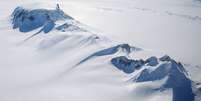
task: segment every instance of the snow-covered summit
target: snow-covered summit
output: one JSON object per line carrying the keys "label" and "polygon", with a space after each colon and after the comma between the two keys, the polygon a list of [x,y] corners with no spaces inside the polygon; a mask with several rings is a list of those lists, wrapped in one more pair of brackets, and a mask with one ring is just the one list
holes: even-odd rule
{"label": "snow-covered summit", "polygon": [[155,70],[151,72],[148,71],[148,69],[144,70],[136,80],[136,82],[140,82],[151,81],[159,80],[167,78],[167,80],[162,84],[160,88],[157,89],[163,90],[168,88],[172,88],[173,90],[173,101],[194,101],[195,99],[195,93],[193,91],[193,82],[188,76],[186,72],[187,72],[181,64],[176,62],[173,60],[171,60],[168,64],[164,64],[160,66]]}
{"label": "snow-covered summit", "polygon": [[67,15],[60,9],[59,5],[56,6],[58,7],[54,10],[38,9],[32,10],[28,10],[21,7],[17,7],[12,14],[12,20],[13,28],[19,28],[19,31],[24,32],[28,32],[36,29],[40,27],[43,27],[43,31],[46,33],[47,33],[53,29],[55,25],[55,22],[61,20],[67,20],[72,19],[71,17]]}
{"label": "snow-covered summit", "polygon": [[16,7],[11,16],[12,23],[13,25],[13,29],[15,29],[19,28],[19,31],[22,32],[30,32],[39,28],[40,28],[40,30],[31,36],[26,39],[25,41],[37,35],[42,32],[47,33],[48,33],[53,30],[56,30],[64,32],[67,31],[85,31],[85,30],[81,28],[77,25],[74,25],[75,21],[76,22],[73,18],[68,15],[64,13],[62,9],[61,10],[58,4],[55,10],[41,9],[26,9],[22,7]]}

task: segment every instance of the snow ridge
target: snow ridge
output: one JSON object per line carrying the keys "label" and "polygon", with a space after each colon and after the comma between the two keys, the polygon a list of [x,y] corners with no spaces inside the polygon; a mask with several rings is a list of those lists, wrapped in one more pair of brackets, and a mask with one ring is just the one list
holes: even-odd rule
{"label": "snow ridge", "polygon": [[[192,89],[193,85],[192,84],[193,81],[188,77],[188,74],[183,65],[166,55],[160,58],[153,56],[145,60],[141,59],[132,59],[132,55],[131,57],[130,54],[134,54],[140,51],[144,51],[140,48],[134,47],[128,44],[119,44],[112,46],[108,47],[104,47],[104,49],[99,50],[95,52],[81,60],[79,60],[77,64],[72,67],[76,67],[79,65],[91,60],[95,58],[99,58],[109,56],[114,57],[110,59],[110,65],[117,68],[120,71],[124,71],[125,75],[132,74],[138,74],[133,76],[132,77],[132,84],[142,83],[147,82],[155,82],[166,79],[159,88],[154,89],[157,91],[159,90],[164,91],[168,89],[173,89],[173,101],[195,101],[195,95]],[[81,38],[73,39],[73,41],[83,45],[93,46],[98,46],[98,42],[102,38],[97,35],[92,34],[86,37],[86,36],[82,35],[84,32],[89,33],[87,30],[79,27],[74,19],[66,14],[60,9],[59,5],[57,5],[56,10],[37,9],[33,10],[28,10],[21,7],[17,7],[12,14],[12,21],[13,29],[19,28],[19,31],[24,33],[26,32],[30,32],[39,28],[41,28],[39,31],[26,39],[27,40],[31,39],[33,36],[37,35],[42,32],[44,33],[48,33],[52,32],[56,30],[60,32],[57,33],[62,33],[67,32],[75,34],[77,32],[81,32]],[[67,36],[55,37],[55,40],[49,41],[42,41],[41,49],[46,49],[50,47],[55,46],[60,42],[66,41],[68,38],[68,36]],[[62,21],[62,24],[60,25],[57,24],[58,21]],[[119,53],[123,53],[125,55],[118,56]],[[72,40],[68,41],[70,45]],[[141,70],[141,72],[137,73],[136,72]],[[77,46],[72,46],[73,47],[79,47]],[[70,37],[74,35],[69,35]],[[78,49],[79,50],[80,46]]]}

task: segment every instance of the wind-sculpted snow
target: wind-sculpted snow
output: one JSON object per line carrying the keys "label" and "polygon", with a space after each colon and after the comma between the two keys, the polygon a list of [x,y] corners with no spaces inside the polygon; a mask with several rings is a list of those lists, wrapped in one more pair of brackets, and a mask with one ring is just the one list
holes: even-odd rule
{"label": "wind-sculpted snow", "polygon": [[128,55],[129,54],[134,51],[138,51],[142,49],[134,47],[133,47],[127,44],[121,44],[119,45],[105,49],[99,51],[94,53],[86,58],[79,62],[78,65],[84,62],[85,62],[90,59],[94,57],[102,56],[111,55],[112,55],[120,51],[121,51]]}
{"label": "wind-sculpted snow", "polygon": [[[192,89],[192,81],[188,78],[188,74],[181,63],[178,63],[172,59],[167,55],[164,56],[158,59],[157,57],[153,56],[145,60],[139,59],[141,60],[137,60],[129,59],[125,56],[121,56],[113,58],[112,57],[111,63],[117,68],[121,71],[128,74],[133,73],[137,70],[145,68],[141,71],[139,75],[138,74],[134,80],[136,83],[152,81],[153,82],[161,80],[162,80],[166,78],[168,79],[159,87],[161,88],[152,88],[158,90],[162,90],[162,91],[170,88],[173,89],[173,96],[172,101],[194,101],[195,97],[194,93]],[[81,61],[78,65],[87,61],[94,57],[102,56],[113,55],[119,51],[119,49],[124,50],[122,51],[128,54],[129,54],[133,51],[131,51],[131,47],[127,44],[122,44],[116,46],[99,51],[93,54]],[[145,66],[149,66],[146,69]]]}
{"label": "wind-sculpted snow", "polygon": [[[6,61],[12,61],[9,63],[0,63],[0,66],[10,67],[8,69],[14,66],[17,73],[12,74],[15,76],[8,75],[12,77],[7,78],[7,70],[1,78],[5,79],[2,85],[6,85],[8,81],[18,80],[18,82],[22,82],[23,86],[19,84],[20,87],[17,84],[16,88],[23,88],[25,86],[31,89],[34,93],[30,92],[29,95],[22,93],[19,99],[20,101],[38,100],[38,101],[47,100],[47,101],[51,100],[56,101],[61,99],[57,97],[61,95],[63,100],[88,101],[93,101],[99,99],[103,99],[103,101],[134,101],[132,100],[141,101],[162,101],[164,96],[170,98],[171,94],[165,95],[164,92],[169,90],[173,92],[173,96],[172,101],[194,101],[194,95],[192,81],[188,76],[187,72],[181,63],[175,61],[167,55],[160,58],[156,55],[150,54],[140,48],[134,47],[128,44],[117,44],[114,42],[106,43],[107,40],[96,33],[91,33],[86,27],[86,29],[79,26],[80,23],[75,21],[74,19],[63,12],[57,4],[56,10],[38,9],[29,10],[21,7],[16,8],[12,15],[13,30],[19,28],[19,32],[29,32],[40,29],[39,31],[28,38],[28,39],[40,33],[50,33],[32,40],[26,44],[16,46],[13,51],[13,46],[9,46],[11,42],[8,39],[8,50],[15,53],[8,54]],[[5,96],[5,101],[13,101],[15,98]],[[4,36],[15,38],[20,40],[22,36],[18,37],[14,32],[13,36]],[[141,92],[147,92],[152,94],[147,96]],[[4,96],[0,95],[0,101],[4,97]],[[18,89],[12,94],[18,93]],[[48,98],[42,98],[48,94]],[[149,56],[144,56],[144,54],[149,54]],[[77,96],[84,98],[82,99],[78,98]],[[130,87],[130,85],[134,85],[134,87]],[[148,92],[150,88],[152,92]],[[4,91],[7,91],[6,87]],[[124,82],[128,81],[132,82]],[[79,65],[84,64],[86,65]]]}

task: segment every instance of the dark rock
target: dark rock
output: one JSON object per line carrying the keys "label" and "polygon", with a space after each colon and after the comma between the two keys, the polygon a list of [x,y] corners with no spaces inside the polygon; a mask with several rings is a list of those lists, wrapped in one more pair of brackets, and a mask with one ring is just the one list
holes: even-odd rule
{"label": "dark rock", "polygon": [[125,56],[120,56],[122,57],[113,58],[111,61],[112,64],[119,69],[125,72],[126,73],[130,73],[134,72],[135,69],[133,65],[132,64],[132,60],[127,59]]}
{"label": "dark rock", "polygon": [[157,66],[159,64],[158,61],[157,57],[151,56],[153,57],[148,58],[146,61],[147,65],[150,66]]}
{"label": "dark rock", "polygon": [[124,56],[120,56],[120,57],[113,58],[111,61],[112,64],[120,70],[121,70],[126,73],[133,73],[136,69],[140,69],[144,64],[145,62],[142,60],[134,60],[128,59],[128,58]]}
{"label": "dark rock", "polygon": [[171,58],[167,55],[166,55],[162,57],[158,60],[163,61],[171,61]]}
{"label": "dark rock", "polygon": [[135,60],[135,67],[136,69],[140,69],[145,63],[145,61],[141,59],[139,60]]}
{"label": "dark rock", "polygon": [[59,20],[65,20],[72,19],[71,17],[67,15],[60,9],[58,5],[57,6],[56,10],[38,9],[31,10],[25,9],[21,7],[17,7],[13,12],[11,16],[12,18],[13,29],[19,28],[19,31],[22,32],[29,32],[41,27],[43,32],[47,33],[52,30],[55,26],[55,22]]}

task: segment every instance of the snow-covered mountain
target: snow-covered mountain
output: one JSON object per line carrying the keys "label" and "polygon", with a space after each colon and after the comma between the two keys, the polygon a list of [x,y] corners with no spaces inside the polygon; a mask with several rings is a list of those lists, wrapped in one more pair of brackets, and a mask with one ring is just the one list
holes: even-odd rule
{"label": "snow-covered mountain", "polygon": [[[194,66],[179,62],[179,60],[169,56],[162,52],[153,51],[139,47],[132,43],[121,40],[119,41],[114,41],[111,34],[107,35],[99,31],[95,30],[89,20],[93,20],[93,18],[86,20],[81,23],[82,19],[77,16],[74,17],[67,14],[76,15],[76,9],[68,9],[66,6],[78,8],[86,3],[79,0],[71,1],[71,0],[60,3],[63,6],[56,5],[56,1],[49,2],[40,0],[38,4],[28,0],[16,1],[7,0],[9,1],[0,3],[1,5],[10,3],[6,12],[6,7],[1,6],[1,10],[5,9],[2,14],[0,28],[0,44],[1,48],[0,55],[0,101],[7,101],[87,101],[135,101],[201,101],[201,79],[199,73],[201,69],[199,66]],[[121,12],[127,11],[130,12],[130,8],[137,10],[148,12],[162,13],[191,21],[195,21],[199,26],[200,17],[196,11],[185,14],[179,14],[179,10],[173,12],[165,7],[155,11],[155,4],[171,3],[164,0],[156,0],[152,3],[146,3],[146,0],[138,1],[139,0],[132,1],[112,0],[104,1],[87,0],[87,9],[94,8],[102,11]],[[134,2],[139,3],[139,7],[131,7],[128,4],[126,9],[125,4],[133,3]],[[185,0],[186,3],[198,6],[200,5],[198,3],[194,4],[195,1]],[[174,4],[180,4],[182,0],[170,1]],[[106,8],[111,5],[119,8]],[[88,25],[85,25],[85,21],[89,21]],[[144,5],[149,8],[141,7]],[[107,7],[99,7],[103,5]]]}

